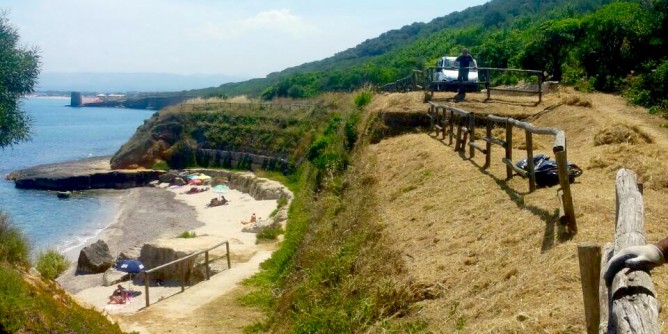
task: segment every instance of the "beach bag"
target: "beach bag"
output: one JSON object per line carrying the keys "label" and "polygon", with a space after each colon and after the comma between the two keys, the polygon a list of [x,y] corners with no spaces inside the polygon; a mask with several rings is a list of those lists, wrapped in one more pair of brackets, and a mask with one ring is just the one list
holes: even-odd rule
{"label": "beach bag", "polygon": [[[550,187],[559,184],[558,170],[556,161],[550,160],[550,157],[543,154],[540,154],[533,157],[536,183],[540,187]],[[584,171],[576,165],[569,162],[567,164],[568,167],[569,183],[573,183],[576,177],[580,176]],[[517,167],[526,170],[528,169],[527,164],[527,159],[524,159],[516,164]]]}

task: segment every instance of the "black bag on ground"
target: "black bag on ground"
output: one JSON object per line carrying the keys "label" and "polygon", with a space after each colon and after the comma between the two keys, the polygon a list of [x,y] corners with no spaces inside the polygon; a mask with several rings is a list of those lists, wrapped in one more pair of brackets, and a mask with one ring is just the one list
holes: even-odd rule
{"label": "black bag on ground", "polygon": [[[559,184],[559,179],[557,165],[556,161],[552,161],[549,157],[543,154],[540,154],[533,157],[535,173],[536,184],[541,187],[550,187]],[[583,171],[576,165],[568,162],[569,183],[573,183],[576,177],[582,175]],[[527,164],[527,159],[524,159],[516,164],[517,167],[526,170],[528,169]]]}

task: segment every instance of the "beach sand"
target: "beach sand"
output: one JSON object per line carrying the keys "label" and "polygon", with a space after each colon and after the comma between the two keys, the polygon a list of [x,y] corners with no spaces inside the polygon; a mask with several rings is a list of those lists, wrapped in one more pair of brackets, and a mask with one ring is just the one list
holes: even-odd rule
{"label": "beach sand", "polygon": [[[181,287],[176,283],[161,287],[150,287],[151,304],[165,298],[160,307],[168,309],[182,306],[173,306],[173,300],[186,297],[187,302],[178,302],[177,305],[201,305],[230,290],[238,283],[258,270],[259,263],[270,256],[273,245],[256,245],[256,234],[242,232],[242,221],[247,221],[254,212],[259,219],[266,219],[277,206],[277,200],[256,200],[249,195],[232,189],[223,195],[230,203],[219,207],[206,208],[209,201],[218,195],[210,190],[202,193],[192,194],[184,194],[191,187],[187,186],[171,190],[156,188],[139,188],[131,189],[123,201],[117,220],[100,234],[99,238],[108,243],[113,257],[122,251],[133,250],[137,253],[142,244],[159,239],[170,239],[185,231],[191,231],[197,234],[196,238],[179,240],[187,243],[192,249],[205,249],[218,242],[229,241],[233,269],[227,270],[224,258],[215,262],[211,266],[221,271],[209,280],[185,289],[185,293],[180,293]],[[145,307],[143,288],[141,279],[136,279],[132,289],[143,292],[126,305],[107,305],[108,298],[116,286],[102,287],[102,274],[90,275],[74,275],[76,261],[67,272],[58,278],[58,282],[79,300],[109,314],[132,313]],[[226,247],[222,247],[211,253],[213,258],[223,255]],[[128,281],[122,284],[128,289]]]}

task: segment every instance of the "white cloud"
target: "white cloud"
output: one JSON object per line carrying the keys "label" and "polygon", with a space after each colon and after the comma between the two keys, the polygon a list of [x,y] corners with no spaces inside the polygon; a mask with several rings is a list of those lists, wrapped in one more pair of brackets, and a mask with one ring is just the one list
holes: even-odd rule
{"label": "white cloud", "polygon": [[272,9],[274,10],[263,11],[251,17],[227,22],[207,22],[203,30],[206,35],[215,38],[228,41],[251,38],[261,33],[264,36],[275,36],[283,38],[286,35],[294,39],[300,39],[312,37],[321,33],[320,29],[314,25],[309,23],[300,17],[293,14],[287,9]]}

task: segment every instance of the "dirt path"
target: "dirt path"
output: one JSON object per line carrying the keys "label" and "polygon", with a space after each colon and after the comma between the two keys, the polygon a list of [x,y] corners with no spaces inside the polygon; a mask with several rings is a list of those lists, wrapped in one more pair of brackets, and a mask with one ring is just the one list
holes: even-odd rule
{"label": "dirt path", "polygon": [[[478,168],[485,162],[481,154],[470,160],[453,151],[452,147],[426,134],[413,134],[388,139],[370,147],[367,154],[377,161],[382,220],[386,227],[387,243],[395,245],[404,256],[408,279],[421,284],[437,287],[440,292],[436,298],[420,302],[413,318],[427,322],[433,332],[494,333],[583,333],[584,317],[575,245],[585,242],[605,243],[613,240],[615,208],[614,175],[619,167],[634,169],[645,182],[646,225],[648,240],[658,240],[668,235],[668,203],[665,199],[668,192],[668,130],[659,127],[665,120],[647,114],[646,110],[629,106],[619,97],[601,94],[584,95],[567,90],[546,98],[547,103],[560,103],[562,98],[573,96],[591,101],[592,107],[560,106],[531,120],[534,125],[557,127],[567,132],[569,160],[584,168],[584,173],[572,187],[580,233],[569,240],[558,222],[556,188],[545,188],[529,194],[526,180],[517,177],[506,183],[501,148],[493,150],[492,167],[485,173]],[[594,145],[594,137],[617,124],[627,125],[640,138],[648,137],[652,143]],[[664,269],[652,274],[661,300],[667,298],[668,274]],[[538,137],[538,153],[551,154],[551,139]],[[534,114],[546,107],[542,105],[517,109],[518,114]],[[478,108],[491,112],[495,108],[506,110],[506,104],[491,103]],[[665,323],[668,317],[664,312],[660,320]],[[470,102],[467,110],[476,108],[474,102]]]}
{"label": "dirt path", "polygon": [[259,264],[271,256],[273,246],[257,253],[250,261],[213,276],[210,280],[199,283],[187,289],[184,293],[178,294],[133,314],[121,315],[116,316],[120,323],[123,330],[128,332],[149,333],[241,333],[244,326],[250,325],[263,316],[259,310],[239,305],[237,299],[246,293],[246,288],[240,284],[242,280],[250,276],[257,271]]}

